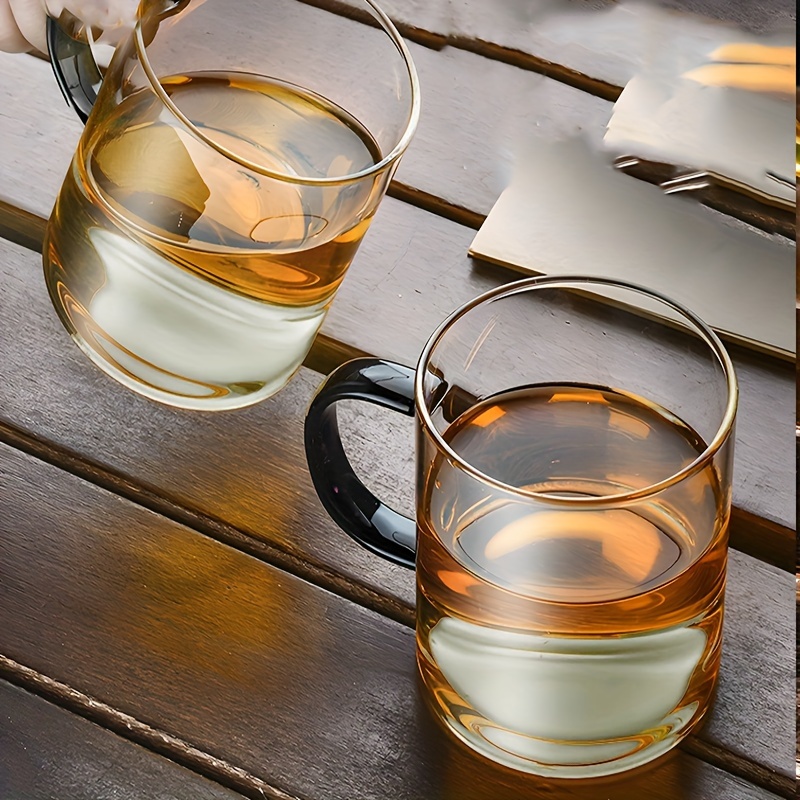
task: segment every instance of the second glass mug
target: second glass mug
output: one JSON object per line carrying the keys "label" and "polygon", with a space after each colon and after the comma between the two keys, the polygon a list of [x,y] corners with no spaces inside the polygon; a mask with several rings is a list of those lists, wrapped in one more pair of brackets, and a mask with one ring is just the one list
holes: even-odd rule
{"label": "second glass mug", "polygon": [[72,17],[48,22],[48,46],[59,83],[87,124],[50,218],[44,252],[45,275],[50,295],[64,325],[91,360],[119,382],[154,400],[184,408],[212,410],[245,407],[275,393],[290,379],[305,357],[415,129],[419,113],[418,81],[408,50],[390,20],[369,0],[354,3],[372,24],[361,24],[296,0],[237,0],[235,8],[222,0],[142,0],[133,32],[118,45],[102,82],[88,46],[77,38]]}
{"label": "second glass mug", "polygon": [[[309,467],[319,498],[338,525],[371,551],[417,571],[417,658],[425,695],[439,720],[473,749],[512,768],[550,777],[581,778],[611,774],[639,766],[666,752],[698,726],[710,707],[720,660],[737,385],[730,358],[714,333],[688,309],[638,286],[592,278],[532,278],[491,291],[453,313],[427,342],[416,369],[371,358],[345,363],[326,379],[308,410],[305,437]],[[336,402],[361,399],[416,417],[416,523],[378,500],[357,478],[346,457],[338,432]]]}

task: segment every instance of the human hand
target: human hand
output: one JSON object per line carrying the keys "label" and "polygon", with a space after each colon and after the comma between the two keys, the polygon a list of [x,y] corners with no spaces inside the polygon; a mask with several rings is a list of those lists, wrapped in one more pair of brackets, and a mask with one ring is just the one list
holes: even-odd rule
{"label": "human hand", "polygon": [[47,54],[46,35],[46,19],[48,15],[57,20],[65,12],[93,30],[101,32],[97,40],[102,43],[115,44],[123,34],[133,27],[139,0],[0,0],[0,51],[11,52],[23,52],[36,51]]}

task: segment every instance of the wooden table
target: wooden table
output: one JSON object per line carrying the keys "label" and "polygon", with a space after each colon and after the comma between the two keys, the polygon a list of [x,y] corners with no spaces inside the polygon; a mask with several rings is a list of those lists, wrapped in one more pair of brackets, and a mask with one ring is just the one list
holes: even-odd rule
{"label": "wooden table", "polygon": [[[61,99],[46,63],[31,56],[0,56],[0,550],[0,799],[5,800],[104,798],[302,798],[306,800],[518,800],[525,798],[592,800],[759,800],[794,797],[793,580],[794,559],[794,365],[733,348],[741,385],[725,647],[717,703],[705,728],[657,763],[619,778],[558,784],[511,773],[458,746],[436,726],[420,702],[414,672],[413,575],[370,556],[341,533],[320,508],[308,476],[301,444],[304,411],[324,372],[356,354],[370,353],[412,363],[437,322],[462,301],[516,276],[466,257],[473,234],[505,185],[515,136],[529,128],[552,138],[581,128],[589,137],[601,137],[614,99],[642,56],[634,35],[622,51],[543,0],[525,8],[552,10],[545,18],[519,21],[520,4],[457,0],[393,0],[385,3],[409,41],[424,91],[423,122],[304,367],[284,392],[249,410],[215,415],[189,414],[153,404],[121,388],[95,369],[69,340],[49,304],[39,264],[44,225],[81,129]],[[377,492],[409,510],[413,479],[411,423],[396,415],[360,407],[344,410],[354,458]],[[775,0],[736,12],[744,23],[792,19],[788,4]],[[726,13],[727,5],[709,1],[706,11]],[[631,24],[616,8],[612,25]],[[332,13],[347,14],[346,4],[329,4]],[[567,27],[580,44],[563,45]]]}

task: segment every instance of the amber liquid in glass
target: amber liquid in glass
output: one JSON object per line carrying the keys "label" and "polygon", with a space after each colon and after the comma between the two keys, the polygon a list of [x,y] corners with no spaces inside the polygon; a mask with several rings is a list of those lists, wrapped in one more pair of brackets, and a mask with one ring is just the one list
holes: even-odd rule
{"label": "amber liquid in glass", "polygon": [[[198,408],[228,408],[249,404],[279,389],[299,366],[375,212],[380,179],[372,177],[339,185],[309,185],[303,178],[339,178],[371,167],[381,159],[376,143],[356,120],[320,97],[290,85],[246,74],[209,72],[163,78],[162,85],[170,99],[214,146],[196,136],[149,90],[136,91],[116,105],[97,107],[60,193],[49,228],[45,262],[46,281],[63,321],[82,347],[104,369],[133,388],[166,402]],[[226,158],[226,149],[240,160]],[[258,165],[252,170],[238,161]]]}
{"label": "amber liquid in glass", "polygon": [[[727,513],[716,472],[709,467],[654,498],[610,508],[578,510],[553,504],[531,502],[468,475],[439,455],[424,476],[418,511],[418,649],[421,674],[439,713],[457,734],[494,759],[534,773],[580,777],[605,774],[641,764],[665,751],[697,724],[708,708],[719,664],[727,536]],[[507,485],[566,498],[597,497],[634,491],[666,479],[693,462],[706,447],[697,434],[668,412],[637,397],[601,387],[564,385],[524,387],[480,402],[449,425],[444,438],[467,463]]]}

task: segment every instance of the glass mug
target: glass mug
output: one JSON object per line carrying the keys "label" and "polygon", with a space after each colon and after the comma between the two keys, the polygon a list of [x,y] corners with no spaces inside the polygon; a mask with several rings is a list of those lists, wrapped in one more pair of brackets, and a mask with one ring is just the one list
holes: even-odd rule
{"label": "glass mug", "polygon": [[[328,377],[313,400],[306,419],[305,445],[313,482],[323,504],[340,527],[373,552],[417,571],[417,658],[425,694],[438,718],[459,738],[484,755],[512,768],[550,777],[593,777],[634,768],[664,753],[696,727],[709,708],[719,666],[731,493],[733,432],[738,392],[731,361],[716,335],[690,311],[664,297],[635,285],[592,278],[534,277],[490,291],[454,312],[430,338],[415,369],[374,359],[359,359],[343,365]],[[359,398],[416,417],[416,523],[383,504],[357,479],[346,458],[337,428],[336,401]]]}
{"label": "glass mug", "polygon": [[48,42],[57,78],[86,126],[49,223],[44,253],[46,284],[63,324],[93,362],[124,385],[152,399],[183,408],[215,410],[244,407],[272,395],[288,381],[303,361],[416,127],[419,111],[418,81],[408,50],[390,20],[369,0],[354,3],[371,24],[361,24],[297,0],[237,0],[235,7],[222,0],[143,1],[134,30],[118,45],[102,80],[87,45],[81,43],[70,18],[48,22]]}

